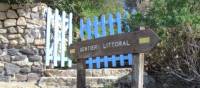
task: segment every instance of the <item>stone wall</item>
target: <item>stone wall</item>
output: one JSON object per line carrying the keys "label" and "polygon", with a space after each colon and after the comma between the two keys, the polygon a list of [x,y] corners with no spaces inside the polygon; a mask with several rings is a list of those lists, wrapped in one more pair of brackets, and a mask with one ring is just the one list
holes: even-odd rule
{"label": "stone wall", "polygon": [[44,54],[45,35],[46,19],[44,16],[44,10],[48,7],[44,4],[37,4],[15,5],[11,5],[3,3],[0,3],[0,81],[29,81],[38,80],[42,74],[43,65],[42,62]]}

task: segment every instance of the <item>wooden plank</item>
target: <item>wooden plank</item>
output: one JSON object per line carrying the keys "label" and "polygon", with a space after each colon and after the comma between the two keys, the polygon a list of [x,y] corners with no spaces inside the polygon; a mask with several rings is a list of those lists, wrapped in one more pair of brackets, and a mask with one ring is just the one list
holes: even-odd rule
{"label": "wooden plank", "polygon": [[69,35],[68,33],[69,36],[68,41],[68,45],[71,45],[72,44],[73,36],[73,32],[72,28],[73,28],[72,22],[73,14],[71,13],[70,12],[69,16],[68,20],[69,18],[68,24],[69,22]]}
{"label": "wooden plank", "polygon": [[83,19],[80,19],[80,36],[81,40],[84,40],[84,26]]}
{"label": "wooden plank", "polygon": [[65,27],[66,18],[66,14],[63,10],[62,15],[62,23],[61,36],[61,48],[62,46],[61,51],[61,67],[64,67],[65,61],[66,57],[65,59],[65,33],[66,27],[65,29],[66,25]]}
{"label": "wooden plank", "polygon": [[53,50],[53,54],[54,66],[58,66],[57,62],[58,60],[57,55],[58,51],[57,53],[58,47],[58,38],[57,40],[58,36],[58,30],[59,32],[58,24],[59,12],[57,8],[55,11],[55,19],[54,23],[55,21],[54,25],[55,23],[54,35],[54,39]]}
{"label": "wooden plank", "polygon": [[86,78],[85,75],[86,77],[85,65],[83,64],[85,64],[83,59],[80,59],[76,62],[78,62],[77,65],[77,88],[86,88]]}
{"label": "wooden plank", "polygon": [[[148,51],[152,49],[159,41],[159,39],[155,33],[151,30],[142,30],[133,32],[118,34],[119,35],[114,35],[106,37],[98,38],[94,40],[95,39],[79,42],[70,46],[69,52],[71,55],[73,57],[86,58],[90,57],[105,56],[117,55],[131,53],[143,53]],[[140,45],[139,41],[141,38],[145,38],[146,37],[150,39],[150,41],[146,43],[141,43]],[[70,51],[74,50],[73,51],[75,52],[70,52]]]}
{"label": "wooden plank", "polygon": [[134,65],[132,68],[134,73],[132,74],[135,75],[131,78],[133,78],[132,88],[143,88],[143,81],[144,77],[143,79],[144,69],[144,53],[138,53],[140,54],[135,54],[134,57],[134,63],[133,61]]}
{"label": "wooden plank", "polygon": [[47,25],[46,34],[46,44],[45,44],[46,46],[45,51],[46,51],[45,60],[46,58],[45,62],[46,66],[49,66],[50,60],[50,36],[51,24],[51,20],[52,12],[51,8],[48,8],[47,13],[47,23],[46,27]]}

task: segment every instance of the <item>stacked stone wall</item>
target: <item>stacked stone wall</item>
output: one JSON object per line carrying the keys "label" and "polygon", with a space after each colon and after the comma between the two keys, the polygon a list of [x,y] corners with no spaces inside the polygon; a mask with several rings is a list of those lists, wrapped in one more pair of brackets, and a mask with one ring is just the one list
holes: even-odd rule
{"label": "stacked stone wall", "polygon": [[43,58],[45,53],[44,50],[45,38],[46,20],[44,10],[48,7],[44,4],[29,4],[21,5],[17,4],[11,5],[4,3],[0,3],[0,81],[30,81],[37,80],[42,76],[43,64],[42,62],[44,58]]}

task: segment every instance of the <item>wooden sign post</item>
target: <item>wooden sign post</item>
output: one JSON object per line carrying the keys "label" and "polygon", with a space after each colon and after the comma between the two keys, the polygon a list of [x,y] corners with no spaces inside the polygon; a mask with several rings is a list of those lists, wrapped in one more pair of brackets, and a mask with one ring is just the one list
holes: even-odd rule
{"label": "wooden sign post", "polygon": [[70,54],[72,58],[76,58],[78,59],[77,76],[77,88],[85,88],[85,67],[84,62],[86,58],[93,57],[107,56],[124,54],[131,53],[132,53],[136,54],[134,62],[135,62],[134,70],[136,77],[135,76],[136,80],[134,84],[137,86],[134,88],[143,88],[143,81],[144,55],[143,53],[148,51],[152,49],[159,41],[159,39],[158,37],[152,30],[148,29],[149,30],[141,30],[133,32],[123,33],[116,35],[109,36],[95,39],[88,40],[80,42],[73,44],[69,47],[69,56]]}

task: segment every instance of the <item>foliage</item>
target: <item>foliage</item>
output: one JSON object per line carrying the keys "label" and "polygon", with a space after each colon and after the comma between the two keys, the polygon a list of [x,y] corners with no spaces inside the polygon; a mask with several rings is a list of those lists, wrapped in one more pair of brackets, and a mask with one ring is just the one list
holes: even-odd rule
{"label": "foliage", "polygon": [[200,0],[152,0],[150,4],[150,6],[145,14],[141,14],[140,12],[131,16],[129,20],[127,20],[130,26],[133,30],[140,26],[145,26],[150,28],[154,30],[160,37],[162,41],[160,43],[156,48],[147,55],[147,58],[151,72],[169,74],[173,75],[178,78],[182,80],[180,81],[188,82],[192,84],[196,84],[200,82],[200,66],[199,68],[200,60],[200,9],[199,4],[200,6]]}

